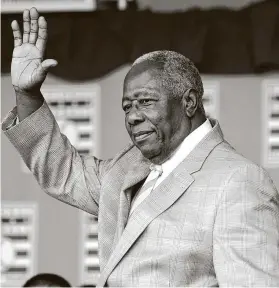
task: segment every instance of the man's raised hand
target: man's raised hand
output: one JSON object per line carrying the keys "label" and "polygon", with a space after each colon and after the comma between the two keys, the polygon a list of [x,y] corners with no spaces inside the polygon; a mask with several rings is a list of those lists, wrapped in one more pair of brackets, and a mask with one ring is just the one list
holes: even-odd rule
{"label": "man's raised hand", "polygon": [[46,77],[49,68],[57,65],[57,61],[52,59],[43,60],[47,39],[47,23],[44,17],[40,16],[36,8],[31,8],[30,11],[26,9],[23,13],[23,38],[17,21],[13,21],[11,25],[12,27],[14,39],[14,47],[11,68],[11,73],[12,83],[16,92],[33,95],[33,91],[39,91],[42,84]]}

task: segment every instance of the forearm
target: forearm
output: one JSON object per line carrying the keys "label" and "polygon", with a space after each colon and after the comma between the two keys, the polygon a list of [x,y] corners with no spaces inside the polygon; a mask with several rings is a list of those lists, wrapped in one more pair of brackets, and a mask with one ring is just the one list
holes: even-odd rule
{"label": "forearm", "polygon": [[[101,179],[106,161],[102,161],[92,157],[82,157],[61,132],[47,104],[44,102],[42,106],[33,113],[24,121],[8,129],[4,129],[8,121],[4,120],[4,127],[3,131],[13,145],[19,152],[27,166],[31,171],[42,189],[48,194],[64,202],[98,216],[98,207]],[[15,117],[17,113],[13,113]],[[12,116],[9,120],[12,121]]]}
{"label": "forearm", "polygon": [[29,116],[42,106],[43,102],[44,104],[44,99],[42,94],[40,91],[31,93],[25,93],[17,91],[15,91],[16,95],[17,113],[19,121],[23,120]]}

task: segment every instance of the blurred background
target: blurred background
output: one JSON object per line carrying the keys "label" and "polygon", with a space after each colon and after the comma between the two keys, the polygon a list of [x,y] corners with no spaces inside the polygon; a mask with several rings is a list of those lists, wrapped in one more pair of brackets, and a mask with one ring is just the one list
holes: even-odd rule
{"label": "blurred background", "polygon": [[[22,24],[21,13],[26,8],[37,7],[48,21],[49,35],[46,57],[58,60],[59,65],[50,72],[42,88],[45,99],[49,104],[62,130],[81,154],[94,154],[103,159],[112,157],[128,143],[129,139],[124,126],[124,114],[121,109],[122,86],[124,78],[132,62],[143,53],[161,49],[174,50],[193,60],[201,72],[205,88],[204,103],[208,116],[218,119],[226,139],[242,154],[266,169],[279,190],[279,1],[241,0],[139,0],[135,1],[77,0],[2,0],[1,21],[1,119],[15,106],[15,97],[11,83],[10,70],[13,40],[10,24],[15,18]],[[36,273],[55,273],[64,277],[73,285],[95,285],[98,278],[98,266],[97,221],[89,215],[55,200],[43,193],[8,140],[2,134],[1,141],[1,236],[1,286],[19,286]]]}

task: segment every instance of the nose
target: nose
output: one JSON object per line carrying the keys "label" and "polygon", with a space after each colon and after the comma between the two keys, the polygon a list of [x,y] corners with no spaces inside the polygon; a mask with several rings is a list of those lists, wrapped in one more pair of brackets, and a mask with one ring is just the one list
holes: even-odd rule
{"label": "nose", "polygon": [[138,124],[144,121],[144,118],[141,112],[140,112],[135,108],[133,108],[126,117],[127,122],[131,125],[133,125],[133,126]]}

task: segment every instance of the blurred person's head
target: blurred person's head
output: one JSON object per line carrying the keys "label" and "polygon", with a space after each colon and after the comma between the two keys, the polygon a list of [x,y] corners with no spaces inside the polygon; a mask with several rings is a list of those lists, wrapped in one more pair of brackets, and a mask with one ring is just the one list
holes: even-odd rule
{"label": "blurred person's head", "polygon": [[26,282],[23,286],[24,287],[71,287],[70,283],[62,277],[58,275],[49,273],[40,273],[42,274],[38,274],[32,277],[28,280]]}
{"label": "blurred person's head", "polygon": [[154,163],[159,164],[169,158],[174,151],[190,133],[198,127],[206,120],[205,113],[202,101],[203,91],[203,84],[198,70],[191,61],[179,53],[171,51],[156,51],[144,55],[138,58],[133,64],[126,76],[124,82],[122,105],[125,115],[125,120],[126,128],[134,144],[137,146],[144,156]]}

